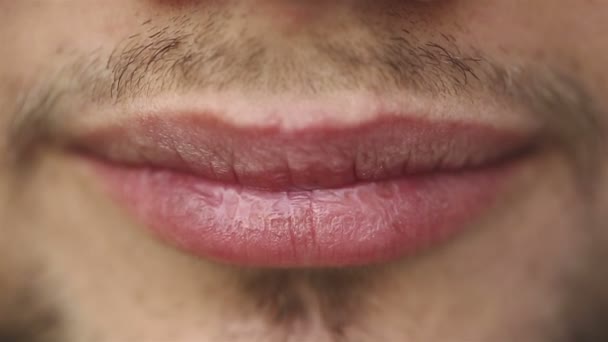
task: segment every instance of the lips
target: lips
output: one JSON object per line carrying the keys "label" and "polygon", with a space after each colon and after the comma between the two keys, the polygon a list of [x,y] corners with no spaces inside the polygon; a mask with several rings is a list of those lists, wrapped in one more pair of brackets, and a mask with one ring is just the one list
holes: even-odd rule
{"label": "lips", "polygon": [[172,245],[203,258],[239,265],[269,267],[335,267],[365,265],[395,260],[438,245],[461,232],[492,206],[517,168],[521,155],[529,147],[525,135],[477,123],[453,121],[436,121],[382,113],[363,123],[344,125],[320,125],[288,130],[275,126],[238,126],[219,121],[217,115],[198,114],[149,116],[114,126],[92,129],[79,139],[80,150],[85,152],[95,171],[114,199],[141,224]]}

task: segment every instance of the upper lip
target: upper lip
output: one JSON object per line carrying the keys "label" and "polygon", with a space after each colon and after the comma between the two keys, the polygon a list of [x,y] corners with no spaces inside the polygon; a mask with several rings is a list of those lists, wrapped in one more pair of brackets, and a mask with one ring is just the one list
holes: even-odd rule
{"label": "upper lip", "polygon": [[140,167],[164,168],[196,175],[209,180],[272,191],[314,189],[343,187],[362,182],[372,182],[422,173],[453,172],[486,166],[515,156],[530,147],[530,136],[520,131],[497,128],[482,124],[463,121],[442,121],[378,114],[375,119],[354,125],[321,125],[289,130],[276,126],[238,127],[205,115],[155,116],[142,117],[122,125],[99,127],[86,132],[78,139],[78,148],[113,162]]}

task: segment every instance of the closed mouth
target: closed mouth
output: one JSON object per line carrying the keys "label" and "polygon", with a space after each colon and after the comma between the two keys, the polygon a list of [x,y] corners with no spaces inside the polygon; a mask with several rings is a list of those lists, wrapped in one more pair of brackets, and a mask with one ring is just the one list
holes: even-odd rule
{"label": "closed mouth", "polygon": [[78,138],[78,146],[85,154],[114,198],[143,225],[165,240],[181,249],[201,257],[232,264],[263,267],[335,267],[365,265],[394,260],[437,245],[467,227],[493,203],[531,145],[528,135],[473,122],[429,120],[380,112],[364,123],[342,125],[320,124],[297,129],[285,129],[278,126],[239,126],[213,119],[218,116],[201,112],[190,115],[142,117],[113,126],[93,129]]}

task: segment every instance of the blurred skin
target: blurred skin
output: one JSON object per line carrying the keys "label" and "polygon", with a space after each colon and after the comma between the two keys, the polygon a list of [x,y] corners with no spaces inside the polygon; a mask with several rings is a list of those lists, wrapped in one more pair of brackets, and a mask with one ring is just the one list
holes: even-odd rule
{"label": "blurred skin", "polygon": [[[308,1],[20,0],[0,0],[0,179],[0,340],[14,341],[421,341],[481,342],[486,341],[606,341],[605,321],[608,317],[608,275],[603,260],[607,256],[608,158],[605,142],[608,116],[608,43],[608,3],[600,1],[560,0],[516,1]],[[184,35],[205,37],[200,52],[208,45],[230,42],[226,54],[250,54],[251,45],[264,44],[268,56],[308,71],[306,79],[286,76],[280,85],[274,68],[262,69],[263,94],[291,94],[314,83],[315,75],[338,80],[351,72],[348,65],[327,62],[328,57],[315,50],[315,41],[380,49],[380,41],[396,30],[418,44],[437,42],[465,55],[480,56],[514,75],[517,89],[534,97],[553,92],[550,105],[542,106],[543,126],[556,127],[494,210],[481,218],[469,232],[437,249],[393,263],[353,269],[266,270],[228,266],[189,256],[151,237],[102,192],[96,179],[74,159],[58,138],[32,120],[19,121],[30,111],[54,116],[55,125],[66,126],[81,113],[106,112],[136,97],[140,101],[181,93],[197,94],[198,89],[177,76],[170,87],[166,79],[143,75],[148,91],[134,87],[105,102],[108,84],[102,81],[111,71],[113,52],[124,52],[130,39],[143,40],[164,28],[168,38]],[[487,78],[481,77],[465,90],[444,95],[483,113]],[[224,88],[247,95],[251,90],[245,78],[233,77]],[[356,73],[358,84],[374,86],[374,68]],[[345,90],[345,83],[335,82],[325,92]],[[216,71],[218,79],[232,74],[225,65]],[[204,32],[212,23],[220,28],[210,36]],[[237,116],[232,121],[264,120]],[[508,110],[519,112],[518,99]]]}

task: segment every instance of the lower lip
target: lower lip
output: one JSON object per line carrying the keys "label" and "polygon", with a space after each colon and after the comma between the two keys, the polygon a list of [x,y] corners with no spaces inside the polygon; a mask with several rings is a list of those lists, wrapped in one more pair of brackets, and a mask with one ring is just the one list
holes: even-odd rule
{"label": "lower lip", "polygon": [[412,175],[387,181],[357,184],[345,188],[292,191],[266,191],[208,181],[188,174],[155,168],[136,168],[95,161],[95,167],[113,195],[161,238],[186,251],[205,258],[232,264],[263,267],[336,267],[365,265],[395,260],[437,245],[469,226],[490,207],[514,170],[515,161],[458,172],[440,172],[422,175]]}

